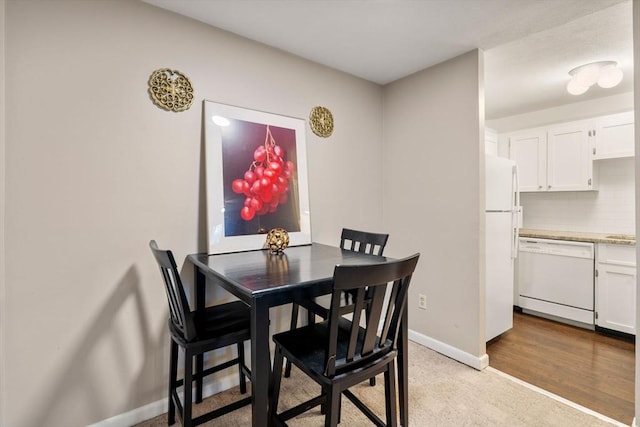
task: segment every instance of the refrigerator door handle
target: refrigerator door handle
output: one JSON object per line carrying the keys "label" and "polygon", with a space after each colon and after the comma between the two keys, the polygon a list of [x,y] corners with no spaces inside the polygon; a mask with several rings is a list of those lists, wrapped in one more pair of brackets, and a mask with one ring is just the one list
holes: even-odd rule
{"label": "refrigerator door handle", "polygon": [[520,224],[521,208],[520,202],[519,181],[519,177],[517,165],[513,165],[513,180],[515,192],[515,204],[513,212],[514,217],[513,220],[514,221],[512,245],[512,258],[515,259],[518,257],[519,235]]}

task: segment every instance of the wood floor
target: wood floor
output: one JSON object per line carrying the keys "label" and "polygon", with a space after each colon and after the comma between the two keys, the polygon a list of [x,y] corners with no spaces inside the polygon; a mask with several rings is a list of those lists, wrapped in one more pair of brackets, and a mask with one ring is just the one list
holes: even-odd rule
{"label": "wood floor", "polygon": [[490,366],[501,371],[628,425],[632,423],[634,412],[635,343],[627,339],[610,336],[521,313],[514,313],[514,328],[486,344]]}

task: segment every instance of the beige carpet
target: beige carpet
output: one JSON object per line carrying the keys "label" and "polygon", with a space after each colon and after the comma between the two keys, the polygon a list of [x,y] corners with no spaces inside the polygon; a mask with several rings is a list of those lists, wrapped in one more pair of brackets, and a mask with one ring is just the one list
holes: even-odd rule
{"label": "beige carpet", "polygon": [[[613,421],[608,422],[532,390],[490,369],[478,371],[410,341],[409,364],[410,425],[417,427],[452,427],[475,426],[508,427],[528,426],[543,427],[591,427],[621,425]],[[294,368],[291,377],[282,381],[281,401],[279,411],[314,396],[320,388]],[[381,375],[375,388],[366,383],[351,390],[375,410],[384,419],[384,391]],[[369,420],[354,407],[348,399],[343,398],[342,427],[371,426]],[[251,414],[248,406],[204,425],[208,426],[249,426]],[[323,426],[323,419],[317,408],[287,423],[292,427]],[[240,397],[238,387],[205,400],[194,409],[199,413],[210,405],[217,405]],[[158,427],[167,425],[166,414],[142,423],[137,427]]]}

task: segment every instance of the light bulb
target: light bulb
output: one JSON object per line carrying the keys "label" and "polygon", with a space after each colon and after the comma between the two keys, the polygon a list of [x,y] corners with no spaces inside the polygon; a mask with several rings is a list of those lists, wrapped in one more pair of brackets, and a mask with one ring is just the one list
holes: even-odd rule
{"label": "light bulb", "polygon": [[620,83],[623,78],[623,74],[622,70],[614,65],[607,65],[600,70],[600,76],[597,81],[598,85],[603,88],[610,88],[614,87]]}
{"label": "light bulb", "polygon": [[575,95],[580,95],[586,92],[589,88],[589,86],[580,85],[575,77],[568,82],[567,86],[567,90],[570,94]]}
{"label": "light bulb", "polygon": [[598,64],[590,64],[580,68],[574,77],[578,85],[588,87],[594,84],[598,79],[600,72],[600,68]]}

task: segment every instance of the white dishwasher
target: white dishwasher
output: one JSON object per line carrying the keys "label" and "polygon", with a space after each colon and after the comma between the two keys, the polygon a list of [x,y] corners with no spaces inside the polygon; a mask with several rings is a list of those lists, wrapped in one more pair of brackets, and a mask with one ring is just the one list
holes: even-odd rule
{"label": "white dishwasher", "polygon": [[588,325],[594,325],[594,243],[531,238],[519,238],[518,274],[519,304],[522,309],[552,316]]}

